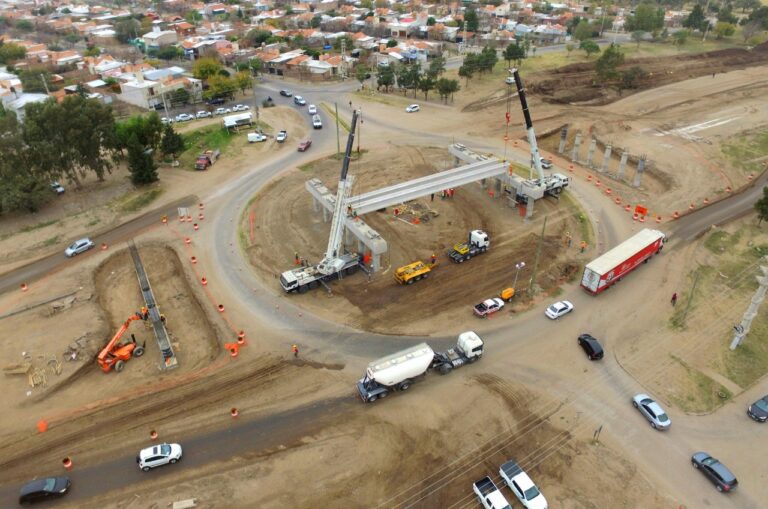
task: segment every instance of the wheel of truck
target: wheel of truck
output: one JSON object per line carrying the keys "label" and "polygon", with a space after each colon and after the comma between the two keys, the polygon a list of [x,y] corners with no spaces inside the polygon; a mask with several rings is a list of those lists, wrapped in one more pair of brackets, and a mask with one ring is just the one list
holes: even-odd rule
{"label": "wheel of truck", "polygon": [[425,279],[428,277],[428,273],[427,275],[426,273],[422,275],[422,278]]}
{"label": "wheel of truck", "polygon": [[399,390],[404,391],[406,391],[410,386],[411,381],[407,380],[402,382],[399,385]]}
{"label": "wheel of truck", "polygon": [[378,399],[382,399],[385,398],[388,394],[387,392],[383,392],[381,393],[380,393],[378,397],[380,398]]}
{"label": "wheel of truck", "polygon": [[308,285],[310,289],[313,289],[320,285],[318,281],[314,281],[308,284]]}
{"label": "wheel of truck", "polygon": [[472,255],[471,254],[467,254],[466,257],[467,260],[471,259]]}
{"label": "wheel of truck", "polygon": [[125,365],[124,361],[120,360],[117,360],[114,366],[115,371],[117,372],[121,372],[123,369]]}
{"label": "wheel of truck", "polygon": [[308,291],[308,287],[307,285],[303,285],[298,287],[298,293],[300,293],[302,294],[307,292]]}
{"label": "wheel of truck", "polygon": [[463,263],[464,259],[465,258],[459,258],[458,261],[458,263]]}
{"label": "wheel of truck", "polygon": [[370,395],[367,400],[369,402],[373,402],[377,399],[377,395]]}
{"label": "wheel of truck", "polygon": [[410,285],[413,284],[414,280],[415,279],[408,279],[406,284]]}
{"label": "wheel of truck", "polygon": [[474,363],[477,359],[479,357],[471,357],[469,358],[468,358],[467,362],[470,363]]}
{"label": "wheel of truck", "polygon": [[452,368],[452,366],[445,364],[441,366],[440,366],[439,370],[440,374],[444,375],[450,372]]}
{"label": "wheel of truck", "polygon": [[140,346],[136,346],[132,353],[133,357],[141,357],[145,352],[144,347]]}
{"label": "wheel of truck", "polygon": [[353,274],[357,272],[359,267],[357,266],[353,266],[348,268],[348,272],[349,274]]}
{"label": "wheel of truck", "polygon": [[418,276],[414,278],[416,279],[414,280],[418,281],[422,279],[422,276]]}
{"label": "wheel of truck", "polygon": [[485,246],[484,246],[480,248],[480,251],[484,253],[485,252],[487,251],[487,247]]}

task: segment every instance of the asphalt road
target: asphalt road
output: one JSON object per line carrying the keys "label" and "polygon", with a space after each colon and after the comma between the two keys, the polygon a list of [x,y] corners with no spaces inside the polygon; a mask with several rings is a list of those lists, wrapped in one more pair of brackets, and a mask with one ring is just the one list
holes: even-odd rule
{"label": "asphalt road", "polygon": [[[177,208],[195,205],[197,201],[196,197],[188,196],[148,212],[134,219],[102,233],[96,235],[90,238],[96,245],[95,249],[99,249],[102,243],[109,245],[129,239],[148,227],[159,223],[161,216],[166,215],[170,218],[177,218]],[[68,264],[74,263],[77,258],[90,256],[92,250],[76,256],[72,259],[66,257],[63,252],[55,253],[18,268],[10,272],[0,275],[0,293],[10,290],[19,288],[22,283],[30,285],[41,278],[59,270]]]}

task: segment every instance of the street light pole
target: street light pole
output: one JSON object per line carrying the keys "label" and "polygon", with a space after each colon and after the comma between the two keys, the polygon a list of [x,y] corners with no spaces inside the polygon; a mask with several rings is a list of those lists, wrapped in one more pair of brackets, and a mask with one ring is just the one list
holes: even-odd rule
{"label": "street light pole", "polygon": [[525,262],[520,262],[515,265],[516,271],[516,273],[512,287],[516,290],[516,284],[520,270],[526,266]]}

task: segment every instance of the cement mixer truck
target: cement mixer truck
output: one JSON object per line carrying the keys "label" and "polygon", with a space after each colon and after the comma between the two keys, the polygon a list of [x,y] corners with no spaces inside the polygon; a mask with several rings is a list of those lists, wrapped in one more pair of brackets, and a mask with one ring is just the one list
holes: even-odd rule
{"label": "cement mixer truck", "polygon": [[357,388],[360,396],[364,402],[372,402],[378,399],[385,398],[391,391],[406,391],[412,383],[424,376],[429,371],[436,370],[441,374],[446,374],[454,369],[474,362],[482,357],[484,345],[483,341],[475,332],[470,331],[459,334],[456,347],[443,352],[436,352],[425,342],[374,361],[368,364],[365,374],[357,383]]}

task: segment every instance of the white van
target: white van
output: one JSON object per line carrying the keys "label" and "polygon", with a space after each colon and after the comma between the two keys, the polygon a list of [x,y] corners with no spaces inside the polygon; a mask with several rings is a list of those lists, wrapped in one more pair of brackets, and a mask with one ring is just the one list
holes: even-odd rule
{"label": "white van", "polygon": [[322,126],[322,122],[320,116],[316,114],[312,118],[313,129],[320,129],[324,126]]}

